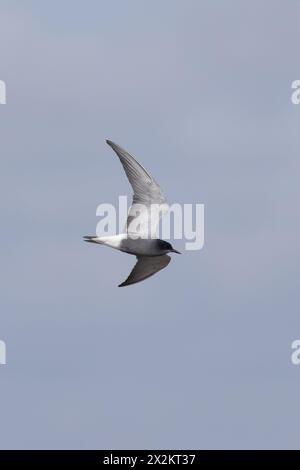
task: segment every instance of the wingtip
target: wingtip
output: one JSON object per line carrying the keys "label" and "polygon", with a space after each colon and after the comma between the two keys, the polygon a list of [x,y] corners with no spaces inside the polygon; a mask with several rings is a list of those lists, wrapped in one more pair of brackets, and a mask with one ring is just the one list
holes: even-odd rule
{"label": "wingtip", "polygon": [[119,283],[118,287],[123,287],[131,285],[131,284],[129,281],[128,283],[126,279],[125,281],[123,281],[120,285]]}

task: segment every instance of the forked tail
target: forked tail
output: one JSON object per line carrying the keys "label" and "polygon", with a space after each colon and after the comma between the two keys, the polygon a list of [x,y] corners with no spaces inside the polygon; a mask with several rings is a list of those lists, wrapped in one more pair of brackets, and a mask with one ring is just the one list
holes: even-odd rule
{"label": "forked tail", "polygon": [[96,235],[92,236],[85,236],[83,237],[84,241],[93,243],[102,244],[103,244],[103,240],[102,242]]}

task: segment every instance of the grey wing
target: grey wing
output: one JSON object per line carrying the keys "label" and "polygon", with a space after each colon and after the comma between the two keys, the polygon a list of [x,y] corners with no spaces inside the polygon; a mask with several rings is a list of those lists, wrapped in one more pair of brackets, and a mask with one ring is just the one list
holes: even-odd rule
{"label": "grey wing", "polygon": [[137,259],[138,260],[130,274],[127,279],[123,283],[118,286],[121,287],[136,283],[144,280],[155,274],[159,271],[163,269],[168,265],[171,260],[171,257],[167,255],[157,256],[153,257],[145,256],[138,256]]}
{"label": "grey wing", "polygon": [[[132,231],[128,227],[139,216],[139,231],[142,236],[151,236],[156,229],[160,218],[162,214],[168,211],[168,205],[165,197],[160,187],[153,178],[134,157],[118,145],[107,139],[107,144],[113,149],[119,158],[134,192],[132,205],[128,214],[127,225],[127,231],[136,232],[135,227]],[[150,211],[151,205],[156,205],[160,210]]]}

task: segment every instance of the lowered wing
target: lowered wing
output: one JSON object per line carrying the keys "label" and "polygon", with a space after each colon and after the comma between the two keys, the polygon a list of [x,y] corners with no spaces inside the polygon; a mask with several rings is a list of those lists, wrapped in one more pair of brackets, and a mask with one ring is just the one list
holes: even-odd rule
{"label": "lowered wing", "polygon": [[155,274],[159,271],[163,269],[168,265],[171,260],[171,257],[167,255],[157,256],[153,257],[147,256],[137,256],[137,262],[134,267],[127,279],[123,283],[118,286],[120,287],[127,286],[144,280]]}

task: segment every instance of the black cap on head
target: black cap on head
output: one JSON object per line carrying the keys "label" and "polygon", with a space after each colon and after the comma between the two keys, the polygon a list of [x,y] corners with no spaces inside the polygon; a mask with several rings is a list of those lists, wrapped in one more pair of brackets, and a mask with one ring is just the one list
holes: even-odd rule
{"label": "black cap on head", "polygon": [[158,239],[157,241],[158,243],[159,248],[162,250],[171,250],[169,251],[173,250],[173,248],[171,244],[163,240]]}
{"label": "black cap on head", "polygon": [[163,240],[158,239],[157,241],[159,249],[170,252],[174,252],[180,254],[181,254],[180,252],[174,249],[170,243]]}

